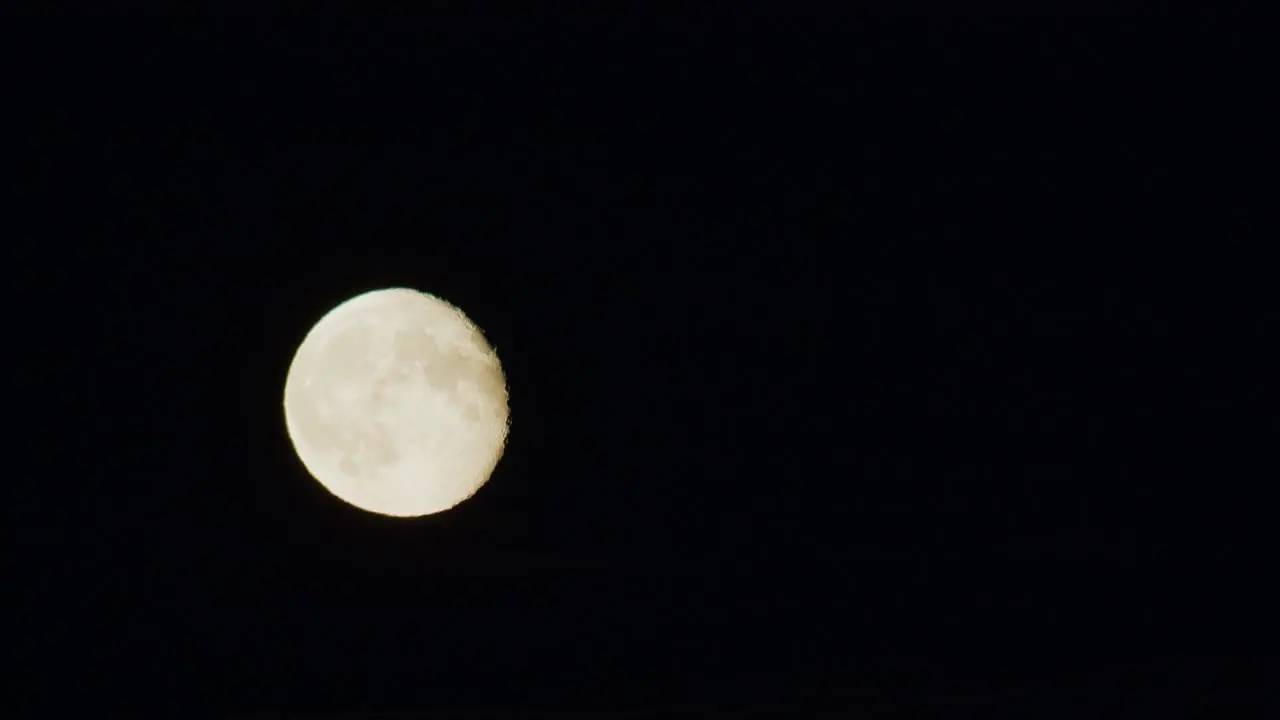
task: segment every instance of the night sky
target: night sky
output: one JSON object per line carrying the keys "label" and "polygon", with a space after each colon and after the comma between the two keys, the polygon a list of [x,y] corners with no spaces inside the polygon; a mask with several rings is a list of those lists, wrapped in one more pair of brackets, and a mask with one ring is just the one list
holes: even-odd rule
{"label": "night sky", "polygon": [[[41,461],[12,463],[16,536],[19,676],[34,702],[196,712],[558,708],[840,707],[840,717],[905,708],[1035,707],[1069,716],[1103,707],[1135,712],[1175,696],[1233,707],[1267,675],[1251,651],[1273,619],[1277,340],[1275,266],[1265,261],[1262,113],[1265,95],[1255,46],[1227,15],[1189,22],[1066,14],[917,14],[892,20],[810,15],[633,16],[526,12],[406,21],[9,23],[6,30],[7,241],[9,287],[33,287],[10,313],[26,374],[10,377],[41,436]],[[343,504],[310,478],[289,445],[281,400],[291,354],[319,316],[352,295],[389,285],[423,289],[462,307],[498,351],[509,383],[512,430],[491,482],[454,511],[407,521],[374,516]]]}

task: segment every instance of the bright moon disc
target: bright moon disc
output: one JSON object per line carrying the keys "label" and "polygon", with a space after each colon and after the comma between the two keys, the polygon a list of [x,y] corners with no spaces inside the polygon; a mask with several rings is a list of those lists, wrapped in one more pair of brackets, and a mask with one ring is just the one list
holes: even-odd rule
{"label": "bright moon disc", "polygon": [[368,292],[342,303],[319,320],[300,345],[289,368],[284,395],[285,418],[291,442],[308,472],[336,497],[367,511],[397,517],[419,516],[447,510],[472,496],[488,479],[503,452],[508,430],[509,413],[507,389],[499,361],[479,330],[460,310],[433,296],[408,289],[394,288]]}

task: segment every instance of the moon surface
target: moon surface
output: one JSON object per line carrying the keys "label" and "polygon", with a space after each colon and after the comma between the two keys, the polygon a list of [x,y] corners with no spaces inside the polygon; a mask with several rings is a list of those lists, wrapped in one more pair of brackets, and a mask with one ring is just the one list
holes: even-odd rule
{"label": "moon surface", "polygon": [[488,480],[503,453],[509,426],[508,392],[499,360],[477,327],[459,309],[434,296],[404,287],[371,291],[345,301],[323,316],[303,340],[291,363],[285,385],[284,408],[288,433],[298,456],[310,474],[333,495],[363,510],[390,516],[411,517],[446,511],[472,496]]}

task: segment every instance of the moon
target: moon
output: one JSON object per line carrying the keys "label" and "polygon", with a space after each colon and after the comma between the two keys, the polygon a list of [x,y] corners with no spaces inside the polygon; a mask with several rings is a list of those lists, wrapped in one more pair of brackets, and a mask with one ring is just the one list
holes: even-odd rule
{"label": "moon", "polygon": [[504,450],[509,426],[508,390],[499,359],[480,331],[462,311],[438,297],[407,288],[387,288],[364,293],[343,302],[323,316],[303,339],[290,364],[284,390],[284,415],[292,446],[310,475],[336,497],[362,510],[394,517],[414,517],[446,511],[474,495],[488,481]]}

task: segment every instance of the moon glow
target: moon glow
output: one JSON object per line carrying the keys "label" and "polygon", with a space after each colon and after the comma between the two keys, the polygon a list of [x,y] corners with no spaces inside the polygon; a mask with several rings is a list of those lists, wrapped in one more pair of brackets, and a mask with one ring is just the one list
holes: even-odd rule
{"label": "moon glow", "polygon": [[399,517],[413,517],[445,511],[472,496],[487,481],[502,454],[508,432],[509,412],[506,383],[498,358],[476,326],[461,311],[441,299],[409,288],[375,290],[347,300],[322,317],[305,337],[292,360],[285,383],[284,406],[287,429],[295,451],[310,474],[334,496],[365,511]]}

